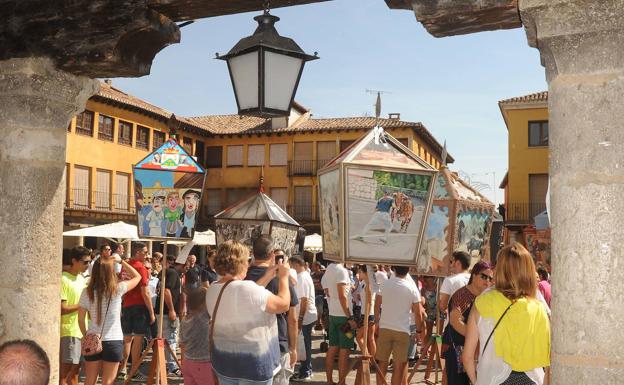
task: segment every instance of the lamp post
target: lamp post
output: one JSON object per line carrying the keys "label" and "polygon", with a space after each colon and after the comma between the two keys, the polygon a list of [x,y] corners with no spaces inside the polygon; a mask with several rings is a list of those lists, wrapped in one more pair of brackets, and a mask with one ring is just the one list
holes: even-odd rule
{"label": "lamp post", "polygon": [[273,24],[281,19],[270,14],[267,8],[262,15],[254,17],[259,25],[253,35],[243,38],[225,55],[219,56],[218,52],[216,58],[227,62],[238,108],[238,114],[243,115],[251,115],[269,118],[289,115],[294,98],[305,62],[318,59],[317,53],[313,56],[305,53],[294,40],[279,35]]}

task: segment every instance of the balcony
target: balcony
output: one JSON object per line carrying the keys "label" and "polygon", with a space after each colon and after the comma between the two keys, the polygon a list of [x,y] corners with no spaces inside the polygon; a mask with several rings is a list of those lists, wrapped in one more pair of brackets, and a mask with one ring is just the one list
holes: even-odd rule
{"label": "balcony", "polygon": [[288,205],[287,210],[288,214],[294,219],[299,222],[314,222],[318,221],[318,214],[317,207],[313,205],[305,204],[293,205]]}
{"label": "balcony", "polygon": [[[65,202],[65,208],[68,209],[106,212],[129,213],[134,213],[135,211],[133,206],[130,202],[128,194],[111,194],[107,192],[92,191],[85,189],[70,189],[71,196],[69,200]],[[94,203],[90,202],[93,197]]]}
{"label": "balcony", "polygon": [[519,203],[515,202],[513,203],[508,203],[505,205],[506,209],[505,218],[505,222],[508,224],[534,224],[534,217],[546,210],[546,204],[543,202],[538,203],[532,202],[527,202]]}
{"label": "balcony", "polygon": [[317,171],[330,161],[332,159],[318,159],[316,160],[310,159],[306,160],[294,160],[288,162],[288,176],[313,176],[317,175]]}

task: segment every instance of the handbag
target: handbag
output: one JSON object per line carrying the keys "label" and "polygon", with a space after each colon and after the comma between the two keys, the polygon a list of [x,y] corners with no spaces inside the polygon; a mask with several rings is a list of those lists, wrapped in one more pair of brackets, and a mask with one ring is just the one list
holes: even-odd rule
{"label": "handbag", "polygon": [[500,323],[503,318],[506,314],[510,308],[515,302],[512,302],[503,313],[500,318],[499,318],[492,331],[488,337],[482,351],[481,355],[483,355],[488,344],[494,332]]}
{"label": "handbag", "polygon": [[83,356],[92,356],[101,353],[103,349],[101,337],[103,333],[104,326],[109,308],[110,304],[111,298],[109,298],[104,319],[102,321],[102,325],[101,330],[99,334],[95,333],[88,333],[82,338],[81,343],[81,351]]}
{"label": "handbag", "polygon": [[305,342],[304,338],[303,333],[301,330],[298,334],[297,341],[297,350],[296,348],[297,354],[297,360],[300,361],[305,361],[307,358],[305,347]]}
{"label": "handbag", "polygon": [[[211,358],[213,353],[214,347],[213,335],[217,311],[221,300],[222,295],[227,285],[233,281],[232,278],[224,283],[220,291],[211,317],[209,337],[209,347]],[[214,382],[215,385],[219,385],[219,380],[213,367],[212,373]]]}

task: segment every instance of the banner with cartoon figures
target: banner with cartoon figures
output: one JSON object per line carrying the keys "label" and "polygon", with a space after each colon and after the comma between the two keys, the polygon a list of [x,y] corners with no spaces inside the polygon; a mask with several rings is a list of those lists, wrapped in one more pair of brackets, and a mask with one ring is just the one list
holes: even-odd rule
{"label": "banner with cartoon figures", "polygon": [[138,230],[140,238],[153,238],[192,239],[196,223],[200,213],[201,199],[206,171],[173,139],[169,139],[166,143],[146,157],[133,167]]}

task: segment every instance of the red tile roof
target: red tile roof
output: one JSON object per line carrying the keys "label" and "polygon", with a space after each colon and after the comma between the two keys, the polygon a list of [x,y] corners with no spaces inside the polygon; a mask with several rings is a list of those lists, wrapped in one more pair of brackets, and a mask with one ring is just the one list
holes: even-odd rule
{"label": "red tile roof", "polygon": [[[387,129],[400,128],[412,128],[436,153],[441,154],[443,147],[420,122],[409,122],[396,119],[377,119],[373,117],[355,117],[316,119],[303,117],[288,127],[280,128],[272,128],[271,120],[257,117],[234,115],[214,115],[194,117],[182,117],[175,114],[175,119],[182,123],[180,129],[206,136],[217,135],[225,135],[287,133],[351,130],[370,130],[378,124]],[[147,114],[166,123],[171,119],[173,113],[124,92],[102,81],[100,91],[91,98],[97,101],[116,105]],[[298,104],[294,104],[294,108],[300,112],[308,112],[306,108]],[[453,157],[449,154],[447,158],[447,163],[454,163]]]}
{"label": "red tile roof", "polygon": [[520,96],[507,99],[499,101],[499,105],[503,104],[507,105],[512,104],[537,103],[546,102],[548,101],[548,91],[544,91],[540,92],[534,93],[528,95]]}

